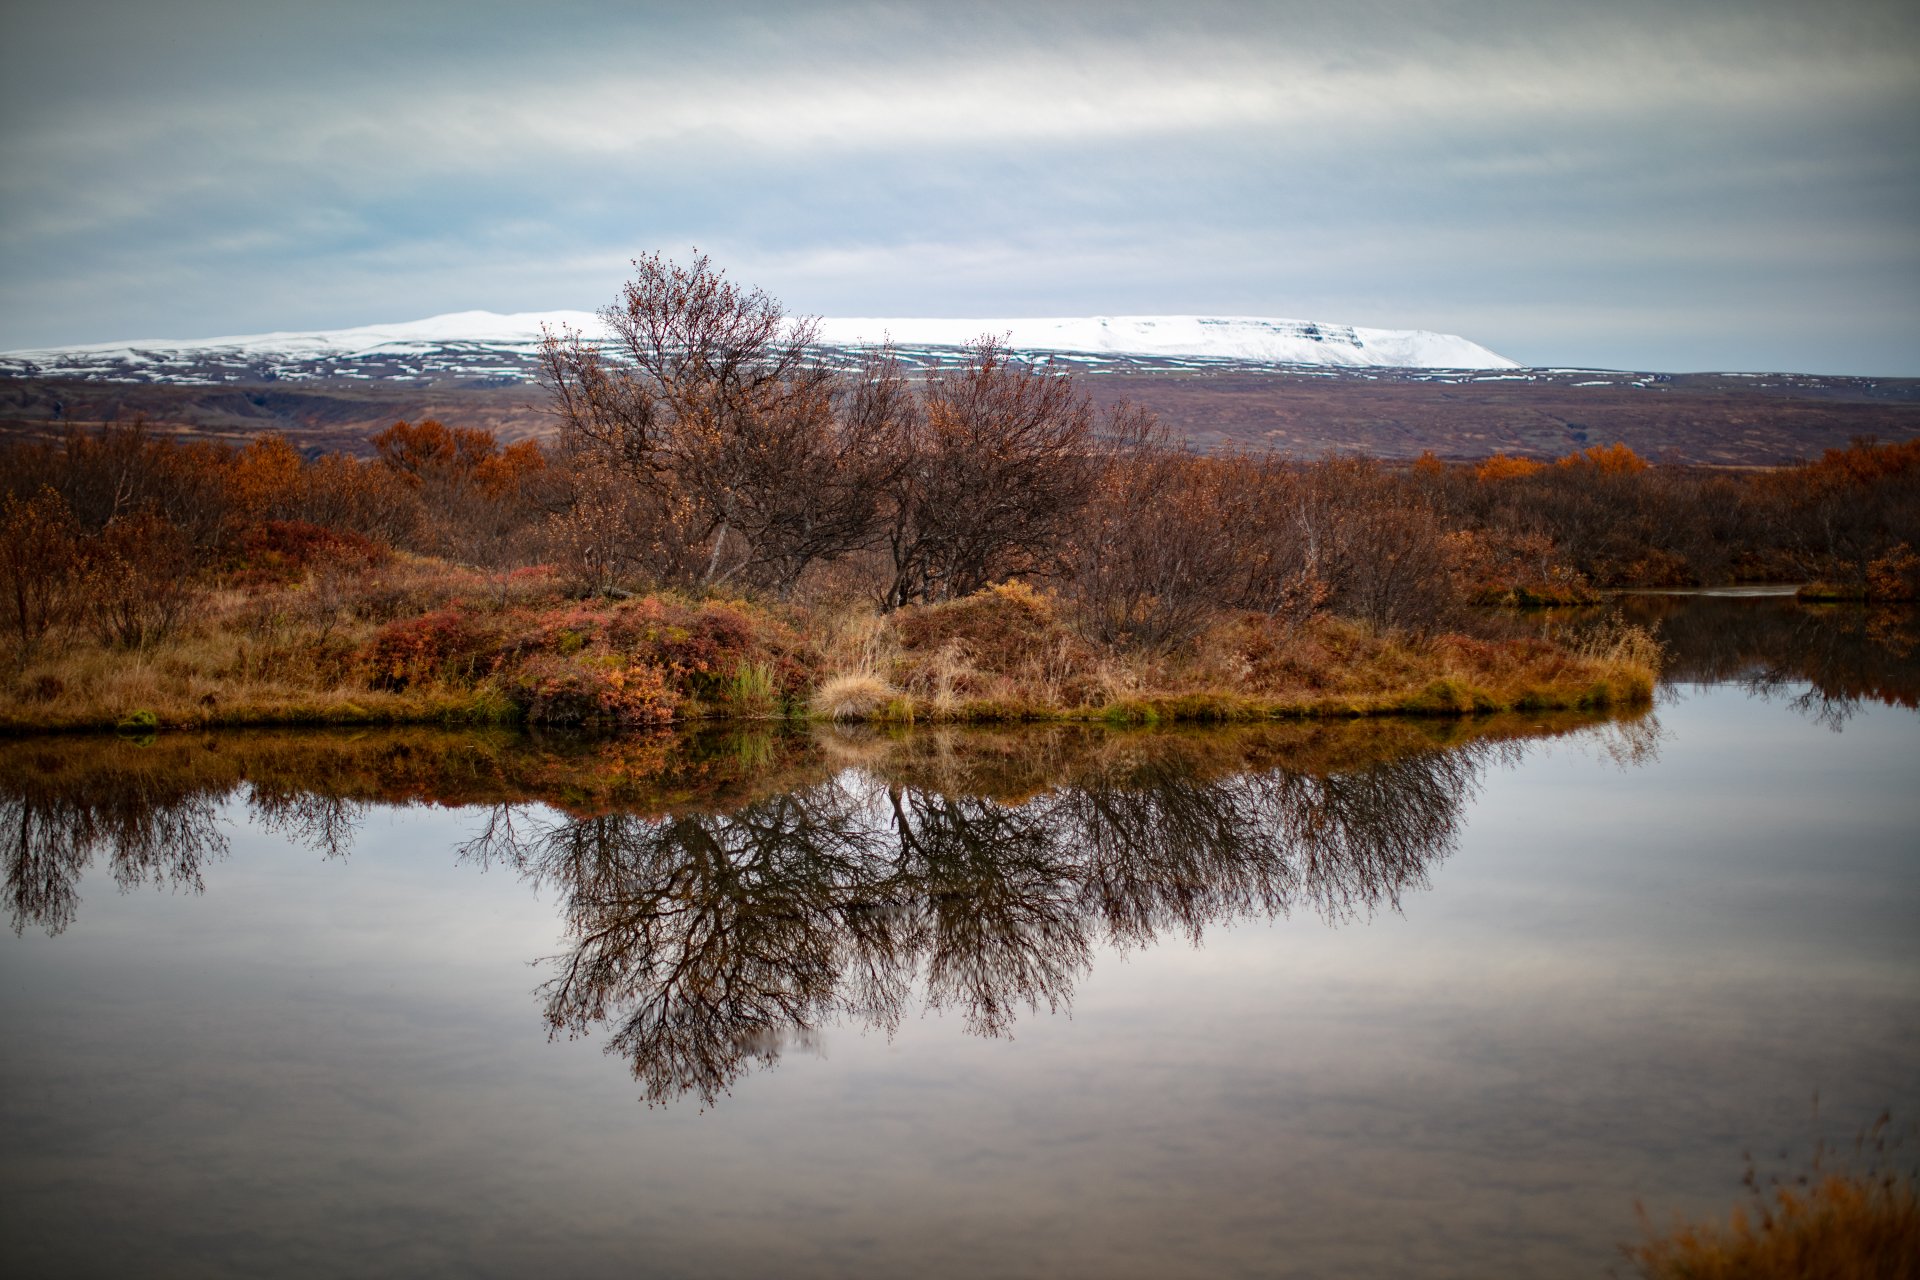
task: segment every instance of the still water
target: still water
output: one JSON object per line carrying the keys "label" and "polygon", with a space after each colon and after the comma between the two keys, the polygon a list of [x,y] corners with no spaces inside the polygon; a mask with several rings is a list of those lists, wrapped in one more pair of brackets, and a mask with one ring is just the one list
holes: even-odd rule
{"label": "still water", "polygon": [[0,934],[0,1265],[8,1275],[978,1275],[1607,1276],[1635,1212],[1720,1213],[1737,1198],[1745,1151],[1787,1169],[1818,1134],[1844,1140],[1881,1110],[1920,1113],[1920,731],[1913,614],[1805,609],[1786,599],[1641,598],[1625,606],[1664,628],[1675,660],[1655,711],[1624,721],[1405,722],[1182,732],[785,732],[595,743],[426,733],[198,735],[0,743],[0,840],[11,934]]}

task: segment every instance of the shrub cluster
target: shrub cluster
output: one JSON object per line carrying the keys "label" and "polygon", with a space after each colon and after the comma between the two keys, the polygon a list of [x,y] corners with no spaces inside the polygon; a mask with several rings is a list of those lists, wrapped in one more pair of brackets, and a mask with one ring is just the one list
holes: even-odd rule
{"label": "shrub cluster", "polygon": [[1548,464],[1498,455],[1474,465],[1446,465],[1428,457],[1413,468],[1412,481],[1455,528],[1470,536],[1477,579],[1488,598],[1528,602],[1529,592],[1553,598],[1577,594],[1581,586],[1689,586],[1741,581],[1819,581],[1852,598],[1915,599],[1913,547],[1920,544],[1920,440],[1886,444],[1864,439],[1805,464],[1759,472],[1649,465],[1623,446],[1589,448]]}

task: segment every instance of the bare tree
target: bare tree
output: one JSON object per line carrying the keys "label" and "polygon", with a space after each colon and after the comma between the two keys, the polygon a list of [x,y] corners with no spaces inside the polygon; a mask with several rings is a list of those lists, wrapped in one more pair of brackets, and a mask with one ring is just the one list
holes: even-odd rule
{"label": "bare tree", "polygon": [[875,537],[895,429],[889,417],[904,402],[898,369],[885,357],[850,381],[810,357],[817,322],[789,318],[775,298],[731,283],[701,255],[684,267],[655,254],[639,259],[619,303],[600,312],[612,336],[604,346],[572,331],[548,335],[543,350],[544,380],[552,393],[569,448],[598,456],[670,508],[683,497],[697,514],[697,536],[708,548],[701,584],[737,578],[787,592],[811,563],[869,544]]}
{"label": "bare tree", "polygon": [[923,387],[917,412],[903,422],[898,447],[903,463],[891,477],[891,522],[887,538],[894,568],[885,603],[895,606],[967,595],[1013,573],[1048,574],[1060,569],[1066,530],[1087,503],[1096,476],[1091,451],[1094,413],[1069,375],[1048,365],[1015,361],[1000,340],[983,336],[955,371],[930,376]]}

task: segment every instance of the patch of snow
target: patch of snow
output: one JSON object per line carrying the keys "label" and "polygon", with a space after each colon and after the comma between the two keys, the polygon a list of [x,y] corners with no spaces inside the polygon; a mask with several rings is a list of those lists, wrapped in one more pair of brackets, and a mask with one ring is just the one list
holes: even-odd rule
{"label": "patch of snow", "polygon": [[[1174,358],[1320,367],[1512,369],[1517,363],[1454,334],[1368,328],[1262,317],[1118,316],[1020,319],[829,318],[818,321],[822,346],[861,349],[889,342],[904,354],[931,347],[948,353],[985,335],[1000,337],[1017,352],[1068,354],[1087,364],[1114,357]],[[314,332],[283,332],[198,339],[149,339],[0,353],[0,363],[16,366],[31,363],[69,374],[105,372],[113,367],[150,369],[185,362],[295,362],[434,356],[459,346],[492,368],[503,354],[532,357],[546,332],[576,331],[591,339],[606,336],[598,315],[580,311],[497,313],[469,310],[410,322]]]}

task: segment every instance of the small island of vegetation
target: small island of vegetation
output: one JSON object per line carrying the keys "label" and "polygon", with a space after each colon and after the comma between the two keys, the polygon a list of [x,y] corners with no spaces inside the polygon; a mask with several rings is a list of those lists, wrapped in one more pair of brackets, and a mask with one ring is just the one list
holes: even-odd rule
{"label": "small island of vegetation", "polygon": [[1920,445],[1860,445],[1807,466],[1758,477],[1653,468],[1624,448],[1591,448],[1554,464],[1499,457],[1474,465],[1193,454],[1136,406],[1097,411],[1068,371],[1015,357],[989,335],[949,365],[912,371],[885,349],[848,368],[815,357],[812,326],[698,259],[685,266],[649,256],[605,316],[612,340],[550,334],[543,360],[558,431],[516,443],[431,420],[397,423],[369,441],[370,455],[304,456],[289,438],[264,435],[238,450],[131,425],[0,450],[0,621],[7,635],[2,729],[431,722],[625,726],[791,716],[890,721],[1209,720],[1620,707],[1650,700],[1659,648],[1647,632],[1621,624],[1544,637],[1490,624],[1485,606],[1592,601],[1595,587],[1768,577],[1823,578],[1837,594],[1911,599],[1920,563],[1909,548]]}

